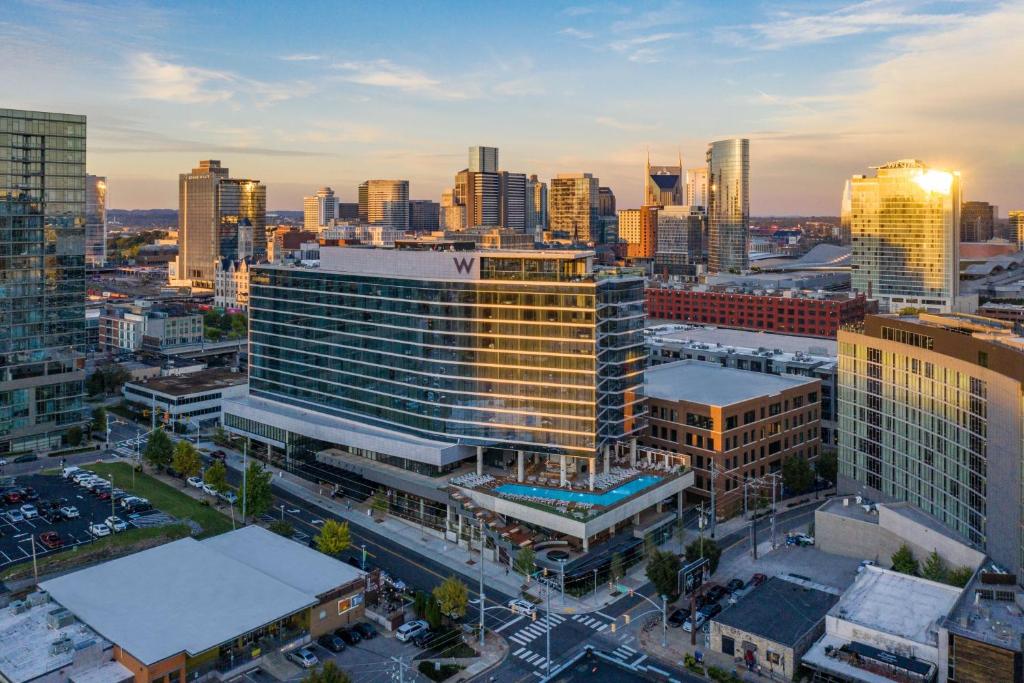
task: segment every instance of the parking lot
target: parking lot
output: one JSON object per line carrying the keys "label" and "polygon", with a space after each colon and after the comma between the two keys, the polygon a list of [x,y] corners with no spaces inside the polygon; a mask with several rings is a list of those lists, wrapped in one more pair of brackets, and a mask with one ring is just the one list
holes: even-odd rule
{"label": "parking lot", "polygon": [[[32,491],[31,500],[9,503],[0,497],[0,570],[32,559],[33,543],[37,558],[75,548],[97,539],[87,530],[91,524],[101,522],[114,513],[128,524],[128,528],[163,525],[175,521],[171,517],[157,510],[128,515],[115,503],[112,511],[111,500],[103,500],[58,475],[34,474],[4,478],[0,496],[12,490]],[[51,502],[74,506],[80,515],[76,518],[48,521],[43,514],[19,520],[8,514],[28,503],[40,511],[50,507]],[[63,543],[62,547],[48,547],[40,537],[48,532],[56,532]]]}

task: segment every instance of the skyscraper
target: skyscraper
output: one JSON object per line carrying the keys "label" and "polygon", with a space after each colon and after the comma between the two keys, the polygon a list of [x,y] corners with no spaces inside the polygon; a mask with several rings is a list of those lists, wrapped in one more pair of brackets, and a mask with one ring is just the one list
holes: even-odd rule
{"label": "skyscraper", "polygon": [[1024,210],[1012,210],[1008,212],[1011,240],[1015,240],[1018,249],[1024,250]]}
{"label": "skyscraper", "polygon": [[367,188],[366,195],[366,205],[367,223],[400,230],[407,230],[409,226],[409,182],[405,180],[374,179],[366,181]]}
{"label": "skyscraper", "polygon": [[707,155],[709,249],[708,272],[713,274],[724,272],[741,272],[749,269],[749,139],[728,139],[708,144]]}
{"label": "skyscraper", "polygon": [[468,166],[467,170],[473,173],[497,173],[499,169],[499,151],[497,147],[474,146],[469,148]]}
{"label": "skyscraper", "polygon": [[521,232],[526,232],[526,175],[522,173],[513,173],[502,171],[498,174],[500,182],[499,188],[500,200],[499,208],[500,212],[499,221],[499,226]]}
{"label": "skyscraper", "polygon": [[841,244],[845,245],[850,243],[851,239],[852,201],[852,186],[850,180],[845,180],[844,187],[840,210],[840,232],[839,236]]}
{"label": "skyscraper", "polygon": [[638,209],[626,209],[618,211],[618,239],[627,243],[627,257],[634,259],[654,259],[659,223],[659,208],[650,206],[645,206]]}
{"label": "skyscraper", "polygon": [[303,203],[304,211],[304,229],[308,231],[319,232],[337,217],[337,205],[334,191],[329,187],[322,187],[312,196],[306,196]]}
{"label": "skyscraper", "polygon": [[0,340],[0,458],[19,453],[35,453],[60,448],[65,431],[82,421],[85,371],[85,309],[86,117],[81,115],[0,109],[0,158],[6,170],[0,177]]}
{"label": "skyscraper", "polygon": [[685,201],[684,174],[680,154],[678,166],[651,166],[648,153],[645,169],[645,206],[661,206],[682,205]]}
{"label": "skyscraper", "polygon": [[558,174],[551,182],[549,197],[549,223],[551,231],[566,233],[576,242],[585,243],[595,241],[597,234],[599,180],[589,173]]}
{"label": "skyscraper", "polygon": [[703,227],[705,220],[705,214],[700,206],[672,206],[663,208],[657,211],[656,245],[655,253],[654,272],[659,275],[664,274],[678,276],[684,275],[691,276],[696,274],[695,265],[701,261]]}
{"label": "skyscraper", "polygon": [[440,205],[440,227],[446,230],[460,230],[466,228],[466,208],[465,204],[456,202],[455,197],[456,190],[454,187],[443,190]]}
{"label": "skyscraper", "polygon": [[708,171],[707,167],[692,168],[687,170],[686,175],[686,199],[685,204],[692,207],[707,207]]}
{"label": "skyscraper", "polygon": [[213,290],[215,285],[215,267],[217,260],[225,258],[235,260],[249,257],[259,259],[266,258],[266,188],[259,180],[230,178],[229,171],[217,160],[203,160],[191,172],[179,175],[179,252],[177,266],[177,279],[196,289]]}
{"label": "skyscraper", "polygon": [[86,212],[85,235],[85,256],[87,265],[96,267],[105,265],[107,258],[107,207],[106,203],[107,191],[106,178],[89,174],[86,177]]}
{"label": "skyscraper", "polygon": [[538,180],[537,174],[529,175],[526,186],[526,198],[527,232],[534,233],[542,232],[548,228],[548,191],[547,184]]}
{"label": "skyscraper", "polygon": [[409,229],[416,231],[431,231],[438,230],[440,226],[440,205],[436,202],[429,200],[409,200]]}
{"label": "skyscraper", "polygon": [[368,223],[368,181],[364,181],[358,187],[357,192],[358,220],[362,223]]}
{"label": "skyscraper", "polygon": [[852,289],[878,299],[883,311],[896,311],[905,307],[917,307],[936,312],[956,310],[959,291],[959,257],[960,179],[958,173],[929,168],[922,161],[907,159],[891,162],[877,168],[877,176],[856,175],[851,181]]}
{"label": "skyscraper", "polygon": [[984,242],[993,238],[997,212],[996,207],[987,202],[979,201],[967,201],[962,203],[960,226],[960,242]]}
{"label": "skyscraper", "polygon": [[598,212],[599,216],[613,216],[617,215],[616,208],[616,199],[611,187],[599,187],[598,196]]}

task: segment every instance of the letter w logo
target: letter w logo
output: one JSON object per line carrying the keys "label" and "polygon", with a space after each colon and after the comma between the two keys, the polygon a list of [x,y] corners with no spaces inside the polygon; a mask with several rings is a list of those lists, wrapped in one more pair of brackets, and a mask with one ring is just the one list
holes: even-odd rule
{"label": "letter w logo", "polygon": [[458,272],[468,274],[471,272],[475,258],[469,258],[469,259],[453,257],[453,261]]}

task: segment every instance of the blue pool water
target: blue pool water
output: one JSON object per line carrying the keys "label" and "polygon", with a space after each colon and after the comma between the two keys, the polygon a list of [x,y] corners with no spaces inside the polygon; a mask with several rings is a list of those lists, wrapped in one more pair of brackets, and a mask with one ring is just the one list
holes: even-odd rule
{"label": "blue pool water", "polygon": [[644,475],[614,489],[601,493],[594,493],[544,488],[518,484],[506,484],[498,486],[494,490],[501,494],[525,495],[551,499],[560,501],[586,503],[603,506],[611,506],[659,482],[662,478],[652,475]]}

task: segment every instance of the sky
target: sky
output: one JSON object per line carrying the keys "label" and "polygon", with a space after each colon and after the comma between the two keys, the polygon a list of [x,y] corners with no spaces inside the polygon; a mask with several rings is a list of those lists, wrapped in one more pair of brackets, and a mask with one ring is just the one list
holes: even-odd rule
{"label": "sky", "polygon": [[591,172],[614,190],[620,209],[640,205],[646,153],[654,163],[702,166],[708,141],[739,136],[751,138],[751,214],[837,215],[845,178],[894,159],[918,158],[933,166],[962,171],[965,199],[991,201],[1001,212],[1024,207],[1024,2],[898,0],[826,1],[663,0],[655,3],[593,2],[336,2],[104,2],[56,0],[7,0],[0,22],[0,59],[6,64],[3,107],[79,113],[88,115],[88,171],[108,178],[110,208],[176,208],[178,176],[206,158],[218,158],[237,177],[259,178],[268,185],[268,209],[301,209],[302,196],[330,184],[344,201],[355,201],[356,185],[366,178],[409,178],[411,198],[436,200],[462,167],[470,145],[499,146],[502,169],[549,178],[560,172]]}

